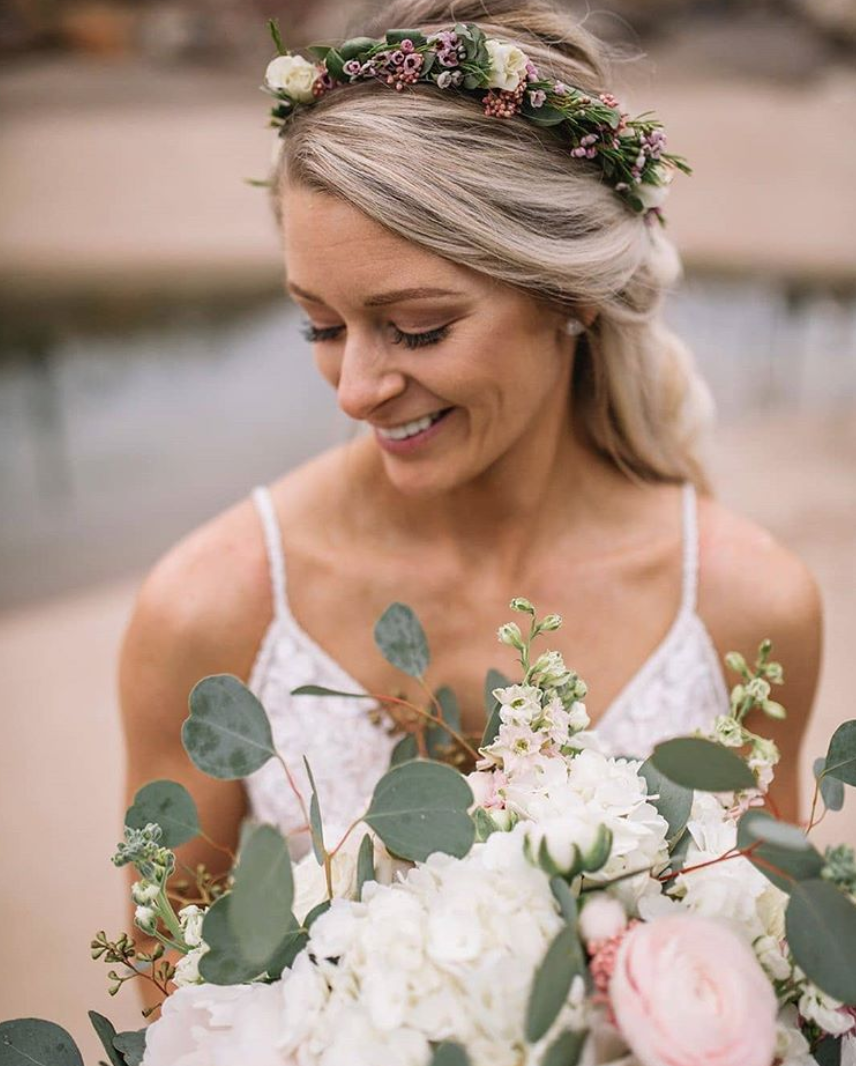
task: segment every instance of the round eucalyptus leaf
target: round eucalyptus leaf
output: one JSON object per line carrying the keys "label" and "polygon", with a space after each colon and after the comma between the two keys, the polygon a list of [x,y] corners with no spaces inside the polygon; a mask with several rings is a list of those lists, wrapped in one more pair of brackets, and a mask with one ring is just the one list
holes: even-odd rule
{"label": "round eucalyptus leaf", "polygon": [[286,842],[277,829],[270,825],[260,825],[252,831],[241,852],[235,873],[228,911],[228,919],[231,930],[238,944],[241,957],[260,971],[264,970],[291,927],[294,882],[290,856]]}
{"label": "round eucalyptus leaf", "polygon": [[83,1059],[73,1039],[66,1030],[52,1022],[33,1018],[23,1018],[0,1023],[0,1066],[83,1066]]}
{"label": "round eucalyptus leaf", "polygon": [[390,761],[390,768],[394,767],[418,757],[418,747],[415,735],[411,734],[407,734],[398,741],[391,752]]}
{"label": "round eucalyptus leaf", "polygon": [[470,1066],[470,1060],[465,1048],[456,1043],[450,1042],[443,1042],[436,1047],[431,1058],[429,1066]]}
{"label": "round eucalyptus leaf", "polygon": [[822,800],[826,809],[834,812],[839,811],[843,808],[845,799],[845,791],[844,784],[835,777],[825,775],[826,758],[820,757],[813,762],[813,775],[818,781]]}
{"label": "round eucalyptus leaf", "polygon": [[799,852],[808,851],[812,846],[805,835],[804,831],[797,826],[782,822],[772,818],[756,818],[749,821],[746,828],[749,835],[757,840],[763,841],[784,849]]}
{"label": "round eucalyptus leaf", "polygon": [[577,930],[566,924],[556,935],[535,974],[527,1006],[525,1030],[526,1039],[530,1043],[536,1043],[547,1033],[567,999],[574,977],[583,971],[584,961]]}
{"label": "round eucalyptus leaf", "polygon": [[[452,689],[447,686],[443,686],[435,692],[435,697],[440,706],[445,724],[458,732],[461,730],[461,716],[458,701]],[[426,738],[428,754],[433,758],[442,758],[444,752],[450,748],[456,748],[456,742],[447,729],[442,725],[429,726],[426,732]]]}
{"label": "round eucalyptus leaf", "polygon": [[[790,832],[781,833],[782,823],[778,823],[765,811],[751,808],[741,818],[738,824],[737,845],[742,850],[765,840],[760,846],[755,846],[747,856],[750,862],[774,884],[785,892],[791,892],[797,882],[818,878],[824,864],[823,858],[814,846],[803,838],[806,846],[797,848],[782,845],[774,840],[778,831],[780,840],[791,836]],[[795,827],[785,827],[787,831]]]}
{"label": "round eucalyptus leaf", "polygon": [[645,779],[649,797],[657,797],[650,800],[669,825],[669,839],[674,842],[684,830],[690,815],[693,799],[693,790],[675,783],[669,778],[662,774],[650,760],[646,760],[637,773]]}
{"label": "round eucalyptus leaf", "polygon": [[127,1066],[124,1057],[114,1046],[114,1038],[117,1034],[115,1028],[107,1018],[94,1011],[90,1010],[88,1015],[101,1044],[109,1059],[111,1066]]}
{"label": "round eucalyptus leaf", "polygon": [[793,886],[785,917],[787,942],[796,962],[810,980],[826,993],[846,1004],[856,1004],[856,905],[841,891],[825,880],[816,879],[800,882]]}
{"label": "round eucalyptus leaf", "polygon": [[754,775],[745,762],[730,750],[715,742],[695,737],[681,737],[657,744],[649,761],[665,777],[684,788],[710,792],[724,792],[757,787]]}
{"label": "round eucalyptus leaf", "polygon": [[[245,983],[251,981],[263,972],[264,967],[251,963],[242,956],[240,940],[233,931],[229,916],[232,899],[230,894],[218,898],[205,914],[202,927],[202,939],[210,948],[199,960],[199,972],[205,982],[222,986]],[[279,945],[275,943],[272,957],[279,949]]]}
{"label": "round eucalyptus leaf", "polygon": [[424,631],[416,615],[409,606],[399,603],[393,603],[386,610],[375,625],[374,639],[383,656],[389,663],[410,676],[422,677],[427,669],[430,659],[427,641]]}
{"label": "round eucalyptus leaf", "polygon": [[374,862],[374,845],[370,834],[366,833],[362,838],[358,853],[356,888],[356,899],[361,900],[364,883],[375,881],[376,877]]}
{"label": "round eucalyptus leaf", "polygon": [[291,695],[332,696],[359,699],[371,699],[372,697],[365,693],[352,693],[321,686],[308,684],[299,686],[291,691]]}
{"label": "round eucalyptus leaf", "polygon": [[257,770],[276,754],[267,713],[255,695],[236,677],[226,674],[205,677],[195,685],[189,697],[190,716],[182,725],[182,743],[195,766],[210,776],[224,780],[233,780],[245,777]]}
{"label": "round eucalyptus leaf", "polygon": [[825,763],[824,773],[846,784],[856,786],[856,720],[851,720],[843,723],[837,728],[830,741]]}
{"label": "round eucalyptus leaf", "polygon": [[150,823],[155,823],[162,828],[161,844],[168,848],[175,848],[199,835],[200,828],[196,804],[188,791],[181,784],[168,780],[157,780],[146,785],[136,793],[133,804],[125,814],[125,825],[140,830]]}
{"label": "round eucalyptus leaf", "polygon": [[461,858],[468,853],[475,839],[475,826],[467,810],[475,802],[471,789],[461,774],[449,766],[436,762],[419,759],[407,762],[388,771],[376,786],[369,809],[364,820],[379,836],[390,852],[399,857],[413,861],[424,861],[432,853],[439,851]]}
{"label": "round eucalyptus leaf", "polygon": [[142,1066],[145,1051],[146,1035],[146,1028],[134,1031],[127,1031],[116,1034],[113,1041],[114,1047],[123,1055],[125,1066]]}

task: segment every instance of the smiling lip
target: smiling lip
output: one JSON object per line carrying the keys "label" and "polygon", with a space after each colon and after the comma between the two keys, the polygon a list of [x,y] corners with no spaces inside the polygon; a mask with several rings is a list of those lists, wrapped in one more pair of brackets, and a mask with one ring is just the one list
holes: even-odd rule
{"label": "smiling lip", "polygon": [[426,429],[408,438],[397,440],[383,436],[378,432],[378,428],[374,426],[374,435],[377,442],[383,450],[396,455],[407,455],[422,447],[437,435],[448,420],[448,416],[455,408],[448,408],[443,414]]}

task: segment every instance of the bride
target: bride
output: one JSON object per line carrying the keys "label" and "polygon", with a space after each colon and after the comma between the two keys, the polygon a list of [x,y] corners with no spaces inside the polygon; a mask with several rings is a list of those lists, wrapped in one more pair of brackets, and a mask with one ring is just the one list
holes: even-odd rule
{"label": "bride", "polygon": [[[372,625],[393,600],[413,606],[433,648],[429,681],[456,690],[468,734],[484,726],[483,678],[492,666],[512,674],[512,656],[495,641],[513,595],[565,618],[551,643],[589,683],[588,712],[608,752],[644,757],[660,739],[709,725],[729,704],[721,657],[732,648],[750,656],[766,636],[785,667],[785,723],[763,722],[783,754],[772,797],[784,818],[797,818],[797,752],[815,691],[820,651],[820,608],[815,583],[801,562],[761,529],[722,506],[711,493],[698,450],[709,404],[687,351],[659,319],[662,299],[681,267],[655,213],[633,210],[590,158],[573,157],[553,127],[487,113],[471,94],[420,84],[398,92],[374,78],[324,93],[288,117],[270,190],[282,238],[288,293],[302,307],[316,365],[344,412],[366,432],[251,493],[183,539],[159,561],[142,585],[120,656],[120,693],[129,754],[128,797],[150,778],[173,778],[193,792],[208,836],[234,849],[242,817],[277,822],[300,855],[308,845],[299,810],[272,763],[245,782],[217,782],[194,771],[179,742],[189,691],[202,676],[230,672],[250,684],[273,720],[277,746],[305,788],[304,754],[314,769],[326,825],[350,821],[384,770],[397,737],[374,701],[291,696],[301,683],[420,699],[420,689],[387,665],[372,643]],[[431,33],[465,21],[524,53],[541,71],[594,94],[608,91],[603,47],[570,17],[534,0],[397,0],[359,29],[372,38],[400,25]],[[222,870],[223,854],[200,838],[183,849],[183,862]]]}

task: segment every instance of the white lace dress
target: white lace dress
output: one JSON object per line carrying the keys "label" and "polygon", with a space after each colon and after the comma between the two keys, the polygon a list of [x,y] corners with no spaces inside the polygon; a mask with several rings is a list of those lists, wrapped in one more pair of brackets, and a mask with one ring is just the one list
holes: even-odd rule
{"label": "white lace dress", "polygon": [[[376,782],[388,768],[391,752],[400,737],[389,734],[372,700],[290,695],[293,689],[306,683],[352,692],[362,687],[298,625],[289,608],[281,536],[268,488],[257,485],[252,494],[261,520],[270,564],[274,612],[251,672],[248,685],[265,707],[271,720],[275,743],[305,796],[310,792],[303,761],[305,755],[313,771],[326,826],[348,826],[370,796]],[[696,610],[698,547],[695,489],[687,483],[683,498],[683,589],[681,606],[666,636],[596,724],[605,751],[644,757],[663,739],[708,726],[717,714],[728,712],[728,694],[710,634]],[[303,855],[310,845],[301,811],[278,763],[272,761],[245,780],[251,814],[260,821],[276,824],[289,839],[295,858]],[[336,744],[335,760],[330,758],[330,743]]]}

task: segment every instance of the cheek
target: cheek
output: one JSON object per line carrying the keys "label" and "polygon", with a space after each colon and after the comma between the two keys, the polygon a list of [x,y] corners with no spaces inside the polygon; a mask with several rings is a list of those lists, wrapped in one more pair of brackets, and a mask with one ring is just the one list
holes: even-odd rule
{"label": "cheek", "polygon": [[318,371],[331,387],[337,388],[340,372],[338,356],[331,350],[331,346],[326,347],[322,344],[315,344],[313,352],[313,360]]}

